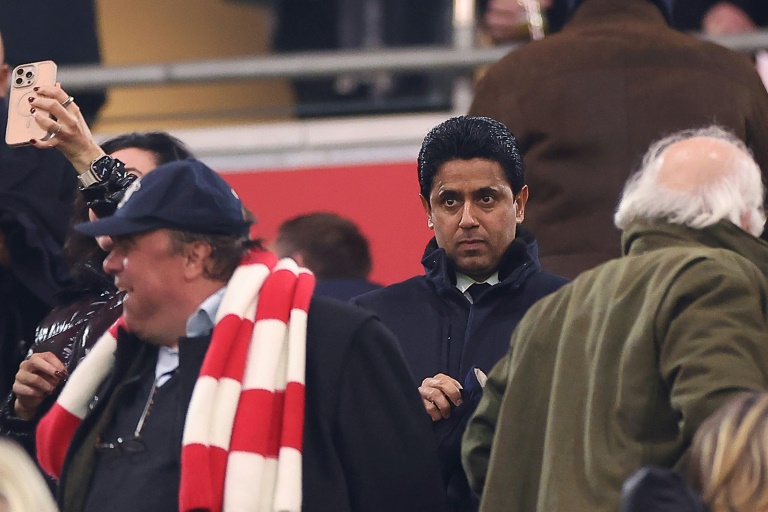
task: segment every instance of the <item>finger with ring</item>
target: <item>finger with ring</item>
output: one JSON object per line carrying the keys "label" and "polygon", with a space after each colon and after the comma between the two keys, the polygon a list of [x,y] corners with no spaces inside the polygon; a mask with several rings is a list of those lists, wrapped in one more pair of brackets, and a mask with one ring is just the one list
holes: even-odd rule
{"label": "finger with ring", "polygon": [[61,106],[65,108],[69,106],[74,100],[74,97],[72,96],[68,96],[68,97],[65,101],[61,103]]}
{"label": "finger with ring", "polygon": [[54,138],[61,130],[62,129],[62,125],[59,123],[58,122],[58,127],[51,135],[49,139],[49,140]]}

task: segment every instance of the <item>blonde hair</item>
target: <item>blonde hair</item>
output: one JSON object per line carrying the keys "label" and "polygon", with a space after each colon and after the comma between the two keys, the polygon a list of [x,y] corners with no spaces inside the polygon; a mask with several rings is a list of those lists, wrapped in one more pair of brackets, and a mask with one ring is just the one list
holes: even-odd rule
{"label": "blonde hair", "polygon": [[729,403],[704,422],[695,435],[691,451],[690,470],[693,485],[697,488],[712,512],[748,512],[768,510],[768,393],[750,393],[740,396]]}
{"label": "blonde hair", "polygon": [[5,439],[0,439],[0,512],[57,512],[58,508],[40,472],[26,452],[15,443]]}

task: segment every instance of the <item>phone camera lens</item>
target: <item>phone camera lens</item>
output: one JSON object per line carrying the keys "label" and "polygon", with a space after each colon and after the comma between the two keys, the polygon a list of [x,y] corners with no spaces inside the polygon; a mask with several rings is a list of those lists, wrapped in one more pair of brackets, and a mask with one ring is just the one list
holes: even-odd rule
{"label": "phone camera lens", "polygon": [[28,78],[32,78],[33,77],[33,73],[30,71],[28,72],[27,72],[25,76]]}
{"label": "phone camera lens", "polygon": [[17,78],[16,80],[16,84],[21,85],[23,83],[23,79],[21,78]]}
{"label": "phone camera lens", "polygon": [[16,70],[18,75],[22,75],[24,72],[24,70],[20,68]]}

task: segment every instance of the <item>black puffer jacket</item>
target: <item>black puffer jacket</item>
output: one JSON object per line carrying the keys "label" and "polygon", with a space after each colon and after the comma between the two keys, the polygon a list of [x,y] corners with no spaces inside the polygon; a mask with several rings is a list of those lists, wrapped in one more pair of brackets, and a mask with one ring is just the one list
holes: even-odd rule
{"label": "black puffer jacket", "polygon": [[[110,278],[94,265],[86,265],[85,269],[89,276],[88,281],[80,290],[70,292],[62,299],[61,304],[51,311],[38,326],[33,344],[29,354],[41,352],[52,352],[63,362],[70,374],[104,332],[120,317],[122,310],[123,294],[117,292]],[[58,389],[42,404],[36,416],[28,421],[15,416],[13,408],[16,397],[11,392],[0,410],[0,436],[11,438],[19,442],[34,458],[35,454],[35,429],[40,418],[49,410],[63,386],[63,381]]]}

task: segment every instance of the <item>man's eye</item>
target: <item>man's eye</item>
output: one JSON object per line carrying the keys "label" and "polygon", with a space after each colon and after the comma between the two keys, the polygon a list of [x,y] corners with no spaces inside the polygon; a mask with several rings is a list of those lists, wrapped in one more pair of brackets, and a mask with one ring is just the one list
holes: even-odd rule
{"label": "man's eye", "polygon": [[481,198],[480,202],[484,204],[489,204],[493,202],[493,197],[489,195],[486,195]]}
{"label": "man's eye", "polygon": [[452,198],[447,198],[445,201],[445,205],[448,206],[453,206],[456,204],[456,200]]}

